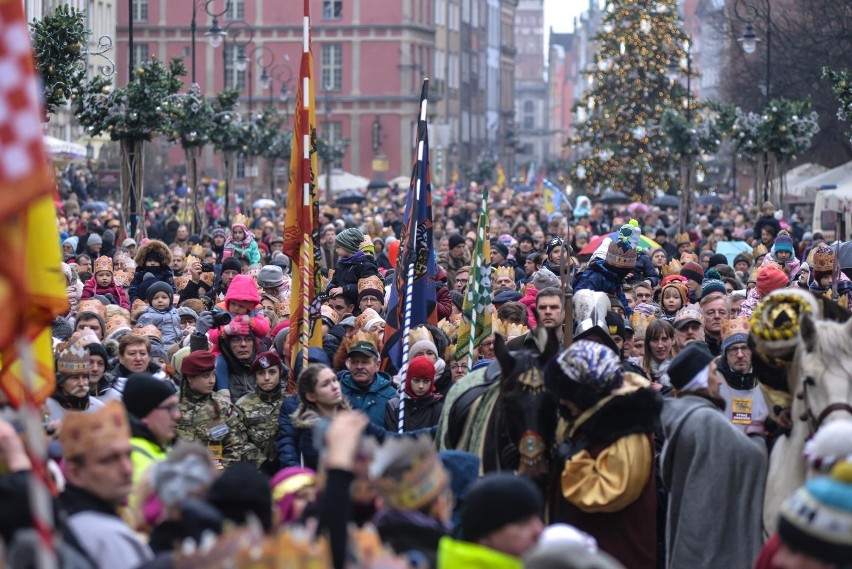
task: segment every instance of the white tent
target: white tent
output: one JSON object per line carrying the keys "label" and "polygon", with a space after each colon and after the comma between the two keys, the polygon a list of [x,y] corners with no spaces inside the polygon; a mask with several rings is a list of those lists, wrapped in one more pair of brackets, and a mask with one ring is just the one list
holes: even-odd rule
{"label": "white tent", "polygon": [[[358,190],[362,191],[366,188],[370,181],[369,179],[346,172],[340,169],[333,169],[330,178],[331,194],[337,194],[348,191]],[[319,175],[318,184],[319,189],[323,191],[328,190],[326,188],[328,176],[324,172]]]}
{"label": "white tent", "polygon": [[86,147],[75,143],[64,141],[48,135],[44,135],[44,144],[45,150],[49,157],[56,159],[65,160],[83,159],[87,157],[87,151]]}
{"label": "white tent", "polygon": [[[812,202],[817,189],[807,183],[810,179],[825,173],[829,169],[821,165],[810,163],[805,163],[797,166],[789,170],[786,175],[786,188],[783,199],[784,203],[793,203]],[[775,186],[779,186],[777,180]]]}
{"label": "white tent", "polygon": [[813,192],[814,197],[817,191],[833,191],[842,187],[852,184],[852,160],[842,165],[802,181],[797,184],[797,191],[801,192],[801,195],[805,195],[805,192]]}

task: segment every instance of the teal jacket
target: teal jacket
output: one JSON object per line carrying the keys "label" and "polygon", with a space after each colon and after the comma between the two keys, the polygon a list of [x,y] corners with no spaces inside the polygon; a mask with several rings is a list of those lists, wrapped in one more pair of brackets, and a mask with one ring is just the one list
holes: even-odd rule
{"label": "teal jacket", "polygon": [[347,369],[338,373],[342,393],[348,400],[353,408],[361,411],[369,416],[371,423],[383,429],[385,420],[385,410],[387,402],[397,396],[397,390],[393,385],[390,377],[386,372],[378,371],[373,383],[365,390],[355,382]]}

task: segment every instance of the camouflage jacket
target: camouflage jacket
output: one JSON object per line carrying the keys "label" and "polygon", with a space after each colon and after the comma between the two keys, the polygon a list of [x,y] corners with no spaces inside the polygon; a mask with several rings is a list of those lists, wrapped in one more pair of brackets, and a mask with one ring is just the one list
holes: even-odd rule
{"label": "camouflage jacket", "polygon": [[235,403],[242,415],[248,439],[253,447],[254,455],[250,458],[259,467],[266,462],[277,461],[277,455],[274,444],[278,434],[278,418],[283,398],[281,390],[277,388],[271,392],[265,392],[256,387],[254,391],[243,396]]}
{"label": "camouflage jacket", "polygon": [[252,446],[247,439],[241,411],[224,397],[216,393],[205,395],[196,394],[185,387],[180,400],[181,418],[175,431],[179,439],[198,442],[207,446],[213,455],[218,467],[223,468],[244,459],[250,460],[252,455]]}

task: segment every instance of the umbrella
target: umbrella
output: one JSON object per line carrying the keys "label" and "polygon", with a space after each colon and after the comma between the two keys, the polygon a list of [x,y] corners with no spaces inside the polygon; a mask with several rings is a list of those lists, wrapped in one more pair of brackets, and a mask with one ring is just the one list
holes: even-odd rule
{"label": "umbrella", "polygon": [[752,254],[752,247],[748,245],[745,241],[719,241],[716,246],[716,253],[725,255],[728,261],[728,266],[733,266],[734,259],[741,253],[745,253]]}
{"label": "umbrella", "polygon": [[649,206],[643,203],[639,202],[632,202],[627,208],[629,212],[633,215],[642,215],[646,214],[650,210]]}
{"label": "umbrella", "polygon": [[628,203],[630,200],[629,196],[622,192],[618,191],[607,191],[599,197],[596,201],[600,203],[609,205],[622,204]]}
{"label": "umbrella", "polygon": [[[617,232],[612,232],[614,233],[604,236],[593,236],[590,241],[578,254],[578,256],[592,255],[606,237],[610,237],[611,238],[615,236]],[[661,247],[659,244],[651,238],[641,234],[639,246],[640,250],[653,250]]]}
{"label": "umbrella", "polygon": [[253,203],[253,208],[264,209],[270,209],[274,208],[278,205],[274,200],[266,198],[258,199]]}
{"label": "umbrella", "polygon": [[93,201],[82,206],[81,211],[89,211],[100,212],[108,210],[108,205],[102,201]]}
{"label": "umbrella", "polygon": [[722,199],[718,195],[712,194],[708,194],[698,198],[698,203],[701,205],[709,205],[718,207],[722,207]]}
{"label": "umbrella", "polygon": [[360,204],[364,202],[365,198],[361,193],[357,191],[348,190],[338,194],[335,201],[336,205],[340,206],[345,205],[351,205]]}
{"label": "umbrella", "polygon": [[668,194],[664,194],[652,200],[651,205],[663,208],[676,208],[680,206],[680,199],[674,196]]}
{"label": "umbrella", "polygon": [[[333,169],[330,176],[331,186],[330,193],[335,195],[342,193],[347,190],[358,190],[366,188],[370,181],[369,179],[346,172],[340,169]],[[320,189],[324,191],[329,189],[325,187],[329,177],[324,174],[319,176],[318,185]]]}
{"label": "umbrella", "polygon": [[44,147],[46,152],[51,158],[65,160],[85,159],[87,156],[87,147],[74,143],[61,140],[45,134],[44,139]]}
{"label": "umbrella", "polygon": [[387,186],[391,187],[396,186],[402,188],[406,188],[410,186],[411,176],[401,175],[387,182]]}
{"label": "umbrella", "polygon": [[375,190],[382,189],[390,187],[387,181],[379,180],[371,180],[367,186],[367,190]]}

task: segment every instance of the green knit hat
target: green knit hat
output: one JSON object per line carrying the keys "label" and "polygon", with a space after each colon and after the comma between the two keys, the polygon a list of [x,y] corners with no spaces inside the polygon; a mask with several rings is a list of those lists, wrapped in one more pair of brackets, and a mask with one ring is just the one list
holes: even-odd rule
{"label": "green knit hat", "polygon": [[354,253],[360,250],[360,245],[364,239],[364,235],[361,230],[354,228],[347,228],[338,234],[335,239],[336,244],[346,250]]}

